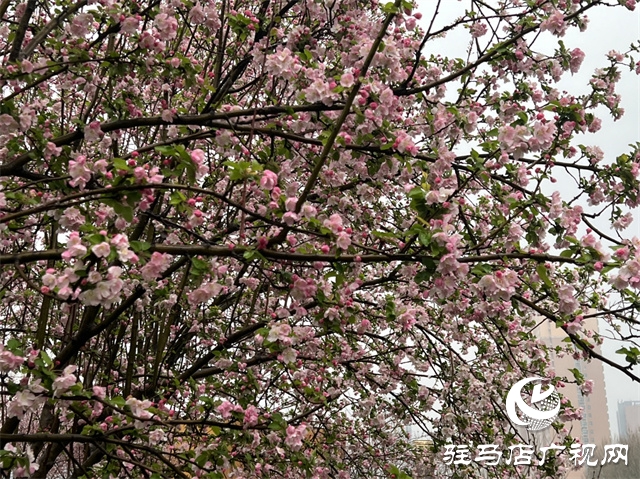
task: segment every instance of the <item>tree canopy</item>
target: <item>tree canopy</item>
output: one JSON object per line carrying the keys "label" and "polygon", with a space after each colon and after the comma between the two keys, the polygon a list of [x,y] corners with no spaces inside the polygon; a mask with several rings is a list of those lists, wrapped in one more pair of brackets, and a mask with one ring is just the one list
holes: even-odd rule
{"label": "tree canopy", "polygon": [[[589,141],[605,114],[618,119],[623,113],[616,86],[623,74],[640,74],[636,45],[613,45],[580,94],[560,90],[556,83],[579,70],[586,53],[562,39],[570,29],[588,30],[588,15],[603,15],[609,8],[635,10],[635,0],[429,1],[429,16],[411,1],[343,0],[75,0],[0,1],[0,421],[0,465],[4,477],[65,478],[416,478],[437,474],[447,444],[496,444],[505,448],[522,440],[503,412],[505,391],[522,377],[539,376],[555,384],[574,381],[587,393],[593,385],[578,373],[570,378],[554,375],[547,346],[536,337],[536,327],[549,322],[566,333],[566,353],[606,362],[638,381],[631,368],[640,361],[636,343],[640,280],[640,239],[624,234],[640,201],[638,145],[614,159]],[[538,466],[460,464],[450,471],[451,477],[475,477],[481,467],[492,477],[561,477],[570,465],[561,455]],[[617,357],[605,357],[596,347],[604,338],[583,325],[587,317],[603,318],[624,342]],[[454,31],[466,37],[466,57],[449,57],[432,46]],[[578,405],[564,403],[555,428],[559,445],[573,443],[561,422],[581,416]],[[429,439],[427,451],[413,445],[405,432],[410,424]],[[450,22],[442,12],[458,11]]]}

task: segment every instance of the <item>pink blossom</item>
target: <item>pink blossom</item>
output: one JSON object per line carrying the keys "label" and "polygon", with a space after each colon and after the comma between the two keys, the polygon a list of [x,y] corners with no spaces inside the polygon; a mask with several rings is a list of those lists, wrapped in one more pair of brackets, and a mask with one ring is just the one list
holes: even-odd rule
{"label": "pink blossom", "polygon": [[17,121],[10,115],[6,114],[2,114],[0,117],[0,135],[7,135],[15,132],[19,130],[19,125]]}
{"label": "pink blossom", "polygon": [[62,254],[62,258],[68,261],[71,258],[79,256],[82,256],[87,253],[87,248],[83,245],[78,233],[74,231],[70,235],[65,250]]}
{"label": "pink blossom", "polygon": [[448,201],[449,197],[454,193],[454,190],[450,188],[441,188],[437,190],[432,190],[428,192],[425,198],[426,204],[430,204],[441,203]]}
{"label": "pink blossom", "polygon": [[295,197],[290,197],[285,200],[285,207],[287,211],[295,211],[298,199]]}
{"label": "pink blossom", "polygon": [[86,219],[77,208],[73,207],[69,207],[64,210],[59,222],[60,226],[68,230],[74,230],[79,228],[86,223]]}
{"label": "pink blossom", "polygon": [[42,280],[43,285],[51,289],[51,288],[55,287],[57,280],[55,275],[50,273],[45,273],[47,274],[43,275]]}
{"label": "pink blossom", "polygon": [[594,133],[600,130],[601,128],[602,122],[600,118],[594,117],[592,121],[589,123],[588,127],[588,131],[592,133]]}
{"label": "pink blossom", "polygon": [[153,406],[153,402],[148,400],[141,400],[131,397],[126,400],[126,404],[128,405],[131,410],[132,414],[139,419],[149,419],[153,417],[153,414],[146,409]]}
{"label": "pink blossom", "polygon": [[583,327],[582,322],[576,318],[575,320],[565,324],[565,327],[568,333],[573,334],[575,334],[581,331]]}
{"label": "pink blossom", "polygon": [[292,297],[299,301],[313,297],[316,293],[317,288],[316,284],[314,280],[310,278],[308,279],[298,278],[294,280],[293,286],[291,292]]}
{"label": "pink blossom", "polygon": [[13,417],[22,418],[25,412],[35,406],[38,398],[31,391],[27,390],[23,390],[18,392],[14,394],[12,399],[8,406],[7,415],[9,417]]}
{"label": "pink blossom", "polygon": [[485,35],[488,31],[488,27],[486,23],[482,22],[474,22],[472,26],[470,28],[471,36],[475,38],[478,38]]}
{"label": "pink blossom", "polygon": [[289,347],[284,350],[280,356],[279,359],[288,364],[293,363],[296,361],[297,355],[298,354],[296,350],[292,348]]}
{"label": "pink blossom", "polygon": [[68,365],[63,371],[61,375],[54,380],[52,385],[53,389],[53,396],[55,397],[60,395],[64,393],[77,383],[77,377],[73,374],[77,369],[77,365]]}
{"label": "pink blossom", "polygon": [[313,103],[321,102],[330,107],[333,103],[333,99],[334,95],[331,88],[328,83],[320,79],[316,79],[307,88],[303,90],[305,97],[308,102]]}
{"label": "pink blossom", "polygon": [[506,271],[498,271],[492,275],[486,275],[482,277],[478,283],[478,286],[488,295],[496,299],[508,301],[515,292],[515,288],[519,281],[516,271],[508,270]]}
{"label": "pink blossom", "polygon": [[102,173],[100,174],[106,175],[107,173],[107,169],[108,163],[106,160],[102,159],[94,162],[93,167],[93,171],[97,173]]}
{"label": "pink blossom", "polygon": [[580,306],[579,302],[575,299],[575,292],[574,288],[570,285],[564,285],[558,288],[559,305],[559,311],[566,314],[570,314],[577,310]]}
{"label": "pink blossom", "polygon": [[92,25],[93,21],[93,16],[88,13],[80,13],[74,17],[69,26],[69,30],[71,34],[77,37],[85,37],[89,31],[88,26]]}
{"label": "pink blossom", "polygon": [[91,178],[92,173],[87,164],[87,160],[85,156],[79,155],[74,159],[70,160],[69,163],[68,172],[72,179],[69,183],[73,188],[77,186],[81,189],[84,189],[85,185]]}
{"label": "pink blossom", "polygon": [[266,339],[271,342],[280,341],[284,341],[288,340],[292,330],[290,325],[286,323],[279,323],[273,326],[272,326]]}
{"label": "pink blossom", "polygon": [[161,429],[155,429],[150,432],[149,433],[148,438],[149,436],[149,443],[153,445],[157,445],[158,444],[166,439],[166,435],[164,431]]}
{"label": "pink blossom", "polygon": [[586,380],[581,386],[581,391],[584,396],[589,395],[593,392],[594,382],[593,380]]}
{"label": "pink blossom", "polygon": [[112,245],[117,249],[119,250],[121,249],[125,249],[129,247],[129,242],[127,236],[126,236],[122,234],[118,233],[111,238],[110,243]]}
{"label": "pink blossom", "polygon": [[574,48],[570,53],[570,70],[573,74],[578,72],[583,61],[585,57],[585,53],[579,48]]}
{"label": "pink blossom", "polygon": [[340,79],[340,85],[346,88],[353,86],[353,85],[355,81],[353,73],[349,72],[344,72],[346,73],[343,73]]}
{"label": "pink blossom", "polygon": [[266,57],[265,68],[267,72],[275,76],[279,76],[288,80],[292,80],[301,68],[298,58],[292,54],[291,50],[287,48],[282,48],[277,52]]}
{"label": "pink blossom", "polygon": [[223,286],[217,283],[208,283],[202,286],[201,286],[190,293],[188,298],[191,305],[196,306],[205,303],[214,297],[219,295],[222,290],[223,290]]}
{"label": "pink blossom", "polygon": [[160,40],[170,40],[176,37],[177,32],[178,24],[177,20],[173,17],[165,13],[160,13],[154,18],[154,23],[160,34]]}
{"label": "pink blossom", "polygon": [[394,147],[401,153],[405,153],[406,152],[412,155],[418,154],[418,150],[411,137],[402,131],[395,131],[396,139],[394,143]]}
{"label": "pink blossom", "polygon": [[299,450],[303,444],[302,442],[305,436],[306,426],[304,424],[297,427],[297,428],[291,425],[287,426],[286,432],[287,436],[285,440],[285,444],[295,451]]}
{"label": "pink blossom", "polygon": [[272,171],[267,169],[268,170],[264,170],[263,175],[260,181],[261,187],[269,191],[274,189],[276,187],[278,180],[278,175]]}
{"label": "pink blossom", "polygon": [[229,401],[225,400],[219,405],[216,409],[222,416],[224,419],[228,419],[231,417],[231,413],[234,409],[234,407]]}
{"label": "pink blossom", "polygon": [[121,32],[131,35],[136,33],[138,29],[139,23],[139,19],[134,16],[130,16],[126,18],[121,22]]}
{"label": "pink blossom", "polygon": [[343,222],[341,216],[337,214],[332,214],[329,218],[323,222],[323,225],[328,228],[331,229],[334,234],[340,233],[343,229]]}
{"label": "pink blossom", "polygon": [[100,141],[100,140],[104,134],[101,129],[100,122],[96,121],[92,121],[89,125],[85,126],[84,131],[84,138],[86,142],[91,143]]}
{"label": "pink blossom", "polygon": [[105,399],[106,395],[106,388],[99,386],[95,386],[92,388],[93,394],[94,396],[100,399]]}
{"label": "pink blossom", "polygon": [[531,148],[534,152],[548,148],[552,143],[556,133],[556,125],[552,122],[536,121],[533,126],[533,135],[531,144]]}
{"label": "pink blossom", "polygon": [[199,149],[195,149],[190,152],[191,161],[192,160],[196,167],[196,173],[197,171],[196,177],[201,178],[208,173],[209,170],[206,164],[205,165],[206,154],[203,150]]}
{"label": "pink blossom", "polygon": [[624,215],[621,216],[613,222],[613,225],[614,229],[619,230],[617,231],[623,230],[630,226],[633,221],[633,217],[632,213],[629,212]]}
{"label": "pink blossom", "polygon": [[24,362],[24,358],[20,356],[14,354],[10,351],[5,349],[4,345],[0,344],[0,372],[4,373],[18,369],[22,364]]}
{"label": "pink blossom", "polygon": [[33,65],[30,61],[26,60],[23,60],[21,63],[21,70],[26,73],[30,73],[33,72]]}
{"label": "pink blossom", "polygon": [[293,226],[300,218],[298,217],[300,216],[295,213],[291,211],[289,211],[284,214],[282,218],[283,222],[289,226]]}
{"label": "pink blossom", "polygon": [[338,235],[336,242],[336,244],[339,248],[343,250],[347,250],[351,243],[351,239],[350,237],[347,233],[343,232]]}
{"label": "pink blossom", "polygon": [[200,3],[196,3],[189,12],[188,18],[190,23],[197,25],[203,24],[206,20],[206,16],[205,12]]}
{"label": "pink blossom", "polygon": [[105,257],[105,258],[110,254],[111,250],[111,246],[107,242],[103,242],[96,245],[92,246],[91,250],[95,256],[96,255],[99,258]]}
{"label": "pink blossom", "polygon": [[303,216],[309,219],[312,218],[316,217],[317,213],[317,210],[313,205],[306,203],[305,204],[302,208],[301,212]]}
{"label": "pink blossom", "polygon": [[170,109],[164,109],[161,114],[161,117],[165,122],[172,123],[174,119],[174,114],[172,110]]}
{"label": "pink blossom", "polygon": [[154,252],[151,257],[148,263],[142,267],[141,272],[142,277],[147,281],[151,281],[161,275],[170,265],[172,260],[172,256],[170,255],[157,252]]}
{"label": "pink blossom", "polygon": [[557,36],[562,37],[566,33],[567,26],[564,20],[564,17],[561,11],[555,10],[548,18],[541,23],[540,28],[541,31],[548,31]]}
{"label": "pink blossom", "polygon": [[254,405],[249,405],[246,409],[244,413],[244,419],[243,421],[246,426],[253,426],[258,423],[259,415],[259,411]]}

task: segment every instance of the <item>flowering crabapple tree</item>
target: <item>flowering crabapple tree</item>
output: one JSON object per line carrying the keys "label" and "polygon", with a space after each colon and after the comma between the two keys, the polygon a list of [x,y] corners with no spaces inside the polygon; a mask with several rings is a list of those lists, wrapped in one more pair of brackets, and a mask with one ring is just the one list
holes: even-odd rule
{"label": "flowering crabapple tree", "polygon": [[[534,328],[549,321],[566,333],[566,355],[604,361],[637,380],[631,369],[640,359],[636,338],[640,281],[640,239],[624,236],[640,197],[638,148],[612,159],[589,140],[604,115],[622,116],[616,85],[622,75],[640,71],[633,57],[638,45],[615,45],[579,95],[559,90],[559,80],[578,71],[586,52],[561,40],[569,30],[588,30],[588,17],[615,8],[634,10],[636,1],[571,0],[434,2],[425,18],[409,0],[381,4],[376,0],[100,0],[0,1],[0,375],[0,466],[3,477],[66,478],[333,478],[432,477],[438,474],[446,444],[495,444],[505,449],[523,440],[504,415],[504,396],[511,383],[535,374],[558,386],[569,380],[590,391],[586,378],[557,376]],[[471,462],[451,469],[450,477],[476,477],[482,467],[490,477],[561,477],[570,465],[560,456],[533,467]],[[601,317],[624,342],[618,357],[604,357],[596,347],[604,338],[582,324],[587,317]],[[452,59],[438,53],[433,43],[450,32],[467,36],[466,56]],[[580,410],[566,401],[554,426],[557,443],[573,443],[562,421],[580,417]],[[431,440],[427,451],[414,447],[405,431],[410,424]],[[459,17],[446,23],[441,10],[459,8]]]}

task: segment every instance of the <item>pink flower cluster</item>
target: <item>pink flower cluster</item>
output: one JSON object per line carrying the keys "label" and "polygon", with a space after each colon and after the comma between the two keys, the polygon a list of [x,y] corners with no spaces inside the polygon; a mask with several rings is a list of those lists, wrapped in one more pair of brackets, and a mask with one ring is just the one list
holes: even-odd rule
{"label": "pink flower cluster", "polygon": [[172,256],[170,255],[157,252],[154,252],[151,257],[147,264],[144,265],[141,269],[141,274],[144,280],[151,281],[159,277],[170,265],[172,260]]}
{"label": "pink flower cluster", "polygon": [[16,370],[21,366],[24,361],[24,358],[20,356],[14,354],[10,351],[5,349],[4,345],[0,343],[0,372],[5,373]]}
{"label": "pink flower cluster", "polygon": [[614,276],[610,279],[610,283],[617,289],[622,290],[630,286],[635,289],[640,289],[640,253],[636,253],[633,257],[626,261],[623,266],[619,269],[618,274]]}
{"label": "pink flower cluster", "polygon": [[7,412],[8,417],[13,417],[22,418],[27,411],[37,409],[35,408],[47,400],[46,396],[40,395],[47,390],[40,384],[42,379],[38,379],[30,383],[28,387],[16,393],[9,404]]}
{"label": "pink flower cluster", "polygon": [[508,301],[515,292],[516,286],[520,283],[517,273],[512,270],[501,270],[503,271],[498,271],[493,274],[483,276],[478,283],[478,287],[488,296],[493,299],[505,301]]}
{"label": "pink flower cluster", "polygon": [[196,167],[196,178],[201,178],[208,173],[209,169],[205,163],[206,155],[204,151],[200,149],[195,149],[190,152],[190,156],[192,160]]}
{"label": "pink flower cluster", "polygon": [[316,281],[312,278],[305,279],[297,277],[295,274],[293,278],[293,283],[291,286],[291,294],[293,298],[299,301],[315,296],[317,288]]}
{"label": "pink flower cluster", "polygon": [[74,373],[77,369],[77,365],[70,365],[65,367],[61,375],[54,380],[52,386],[53,392],[53,396],[56,397],[66,392],[73,386],[78,382],[78,380]]}
{"label": "pink flower cluster", "polygon": [[57,296],[65,300],[71,297],[75,300],[80,293],[80,288],[72,289],[72,284],[77,282],[80,278],[76,273],[78,271],[84,268],[82,261],[77,261],[72,267],[68,267],[63,270],[62,273],[56,276],[57,271],[53,268],[48,268],[42,278],[43,287],[40,289],[44,293],[48,293],[55,290],[57,287]]}
{"label": "pink flower cluster", "polygon": [[189,302],[192,306],[196,306],[207,302],[214,297],[218,296],[224,288],[221,284],[215,282],[211,282],[206,284],[199,287],[190,293],[188,297]]}
{"label": "pink flower cluster", "polygon": [[266,57],[265,66],[266,71],[272,75],[284,78],[288,80],[292,80],[300,70],[301,68],[300,62],[296,56],[292,54],[291,50],[285,47]]}
{"label": "pink flower cluster", "polygon": [[65,261],[69,262],[73,258],[85,255],[87,252],[87,248],[83,244],[78,232],[74,231],[70,233],[70,235],[66,245],[65,251],[62,253],[62,257]]}
{"label": "pink flower cluster", "polygon": [[120,298],[120,294],[124,286],[124,282],[120,278],[122,272],[122,268],[117,266],[112,266],[108,268],[107,280],[103,280],[101,275],[95,271],[90,274],[88,279],[89,283],[95,282],[94,288],[85,290],[78,296],[85,304],[93,306],[101,305],[108,309]]}
{"label": "pink flower cluster", "polygon": [[83,190],[87,183],[91,178],[92,172],[87,162],[87,158],[83,155],[80,155],[69,161],[69,166],[68,170],[71,180],[69,183],[72,187],[78,187]]}
{"label": "pink flower cluster", "polygon": [[290,325],[286,323],[279,323],[273,326],[272,326],[267,337],[267,341],[272,342],[280,341],[286,344],[291,344],[291,336],[292,329]]}
{"label": "pink flower cluster", "polygon": [[231,413],[234,412],[240,413],[244,413],[244,417],[243,422],[245,426],[253,426],[257,424],[259,419],[259,409],[253,405],[249,405],[245,410],[239,405],[234,405],[225,399],[216,409],[221,415],[223,419],[227,419],[231,418]]}
{"label": "pink flower cluster", "polygon": [[278,180],[278,175],[272,171],[267,169],[268,170],[264,170],[263,175],[260,181],[261,187],[269,191],[273,190],[277,186]]}
{"label": "pink flower cluster", "polygon": [[555,10],[550,16],[541,23],[540,28],[541,31],[548,31],[557,36],[562,37],[565,33],[567,29],[567,26],[564,19],[564,16],[561,11]]}
{"label": "pink flower cluster", "polygon": [[575,289],[570,285],[566,284],[558,287],[558,293],[559,301],[558,308],[560,312],[566,314],[570,314],[580,307],[580,303],[577,301],[576,296]]}
{"label": "pink flower cluster", "polygon": [[301,426],[296,427],[292,425],[289,425],[286,430],[287,436],[285,440],[285,444],[295,451],[299,450],[303,444],[302,442],[305,436],[307,426],[303,424],[299,425]]}
{"label": "pink flower cluster", "polygon": [[154,24],[159,34],[160,40],[170,40],[176,37],[178,27],[178,23],[175,17],[171,16],[166,13],[161,13],[156,16],[154,20]]}

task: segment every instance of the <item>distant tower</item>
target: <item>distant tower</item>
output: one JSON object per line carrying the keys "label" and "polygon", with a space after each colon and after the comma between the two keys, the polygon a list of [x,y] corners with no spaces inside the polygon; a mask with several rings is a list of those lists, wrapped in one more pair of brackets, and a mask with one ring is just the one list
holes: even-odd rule
{"label": "distant tower", "polygon": [[[572,436],[579,438],[583,444],[595,444],[600,451],[604,445],[610,443],[610,429],[603,366],[597,359],[587,363],[581,359],[575,359],[570,354],[559,358],[555,353],[551,353],[551,365],[558,376],[564,376],[570,379],[574,378],[571,369],[577,369],[588,380],[593,380],[593,389],[591,394],[587,396],[583,395],[575,384],[567,384],[565,388],[557,389],[559,393],[568,399],[575,408],[582,407],[583,411],[583,420],[566,423],[566,427],[571,431]],[[536,330],[538,337],[550,347],[565,346],[566,333],[550,321],[545,321]],[[588,318],[583,321],[585,329],[598,331],[598,318]],[[571,473],[566,477],[569,479],[581,479],[585,476],[582,469]],[[600,353],[600,348],[596,345],[595,351]]]}
{"label": "distant tower", "polygon": [[634,433],[640,432],[640,401],[619,401],[617,407],[617,412],[618,428],[621,439],[627,438]]}

